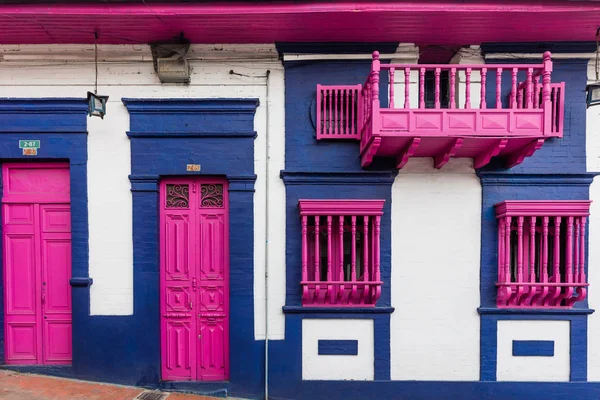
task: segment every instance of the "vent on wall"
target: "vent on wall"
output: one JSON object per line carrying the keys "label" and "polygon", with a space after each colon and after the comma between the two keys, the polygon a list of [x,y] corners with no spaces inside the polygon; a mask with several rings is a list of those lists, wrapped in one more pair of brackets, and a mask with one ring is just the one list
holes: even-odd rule
{"label": "vent on wall", "polygon": [[317,139],[351,139],[360,140],[360,133],[358,129],[358,113],[360,97],[361,85],[317,85]]}

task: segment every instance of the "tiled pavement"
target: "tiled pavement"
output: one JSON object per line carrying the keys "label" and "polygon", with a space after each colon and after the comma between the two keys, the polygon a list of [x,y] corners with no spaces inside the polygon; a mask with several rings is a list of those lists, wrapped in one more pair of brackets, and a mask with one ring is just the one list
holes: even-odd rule
{"label": "tiled pavement", "polygon": [[217,400],[214,398],[188,394],[160,392],[155,392],[139,388],[105,384],[28,374],[23,374],[8,370],[0,370],[0,400],[131,400],[135,399],[160,400]]}

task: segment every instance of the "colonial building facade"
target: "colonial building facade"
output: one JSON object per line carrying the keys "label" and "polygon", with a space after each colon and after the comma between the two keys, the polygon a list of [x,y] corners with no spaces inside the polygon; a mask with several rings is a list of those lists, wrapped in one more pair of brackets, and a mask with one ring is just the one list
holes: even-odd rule
{"label": "colonial building facade", "polygon": [[246,3],[67,2],[52,5],[23,1],[0,5],[0,139],[1,189],[0,366],[17,370],[179,391],[257,399],[488,398],[592,398],[600,389],[600,318],[596,314],[600,268],[598,214],[600,155],[600,107],[593,106],[593,84],[598,82],[597,35],[600,7],[590,2],[557,1],[546,4],[522,0],[509,3]]}

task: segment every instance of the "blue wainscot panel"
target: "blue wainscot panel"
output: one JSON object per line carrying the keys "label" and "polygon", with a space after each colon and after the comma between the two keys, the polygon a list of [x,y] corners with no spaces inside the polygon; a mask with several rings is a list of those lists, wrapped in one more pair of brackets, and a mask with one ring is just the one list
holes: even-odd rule
{"label": "blue wainscot panel", "polygon": [[346,355],[353,356],[358,355],[358,340],[318,340],[318,355]]}
{"label": "blue wainscot panel", "polygon": [[531,357],[533,356],[550,357],[554,356],[554,341],[540,340],[513,340],[512,356],[518,356]]}

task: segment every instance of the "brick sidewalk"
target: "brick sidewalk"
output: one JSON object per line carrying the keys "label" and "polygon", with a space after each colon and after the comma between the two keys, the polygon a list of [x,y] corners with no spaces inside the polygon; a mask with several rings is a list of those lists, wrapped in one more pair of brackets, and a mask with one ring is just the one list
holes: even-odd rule
{"label": "brick sidewalk", "polygon": [[130,400],[134,399],[145,400],[215,400],[215,398],[195,395],[176,393],[156,392],[139,388],[97,383],[29,374],[23,374],[7,370],[0,370],[0,400]]}

